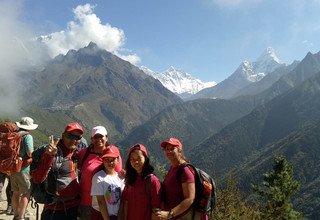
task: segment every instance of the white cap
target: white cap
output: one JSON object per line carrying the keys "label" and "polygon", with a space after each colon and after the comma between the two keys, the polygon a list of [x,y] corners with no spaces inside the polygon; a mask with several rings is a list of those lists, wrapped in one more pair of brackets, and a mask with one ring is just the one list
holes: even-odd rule
{"label": "white cap", "polygon": [[101,126],[97,126],[92,128],[92,133],[91,137],[93,137],[97,134],[99,134],[105,136],[107,135],[107,131],[105,127]]}

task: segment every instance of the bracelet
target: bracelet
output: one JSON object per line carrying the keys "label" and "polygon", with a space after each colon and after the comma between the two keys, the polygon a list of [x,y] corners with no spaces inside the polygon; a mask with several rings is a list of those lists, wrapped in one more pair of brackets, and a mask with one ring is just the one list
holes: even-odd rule
{"label": "bracelet", "polygon": [[171,219],[174,217],[172,209],[171,209],[168,214],[168,217],[166,218]]}

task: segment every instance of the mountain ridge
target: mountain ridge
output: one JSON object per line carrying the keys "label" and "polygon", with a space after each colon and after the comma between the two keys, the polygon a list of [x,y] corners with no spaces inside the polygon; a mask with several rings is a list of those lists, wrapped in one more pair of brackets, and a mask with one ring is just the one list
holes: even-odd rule
{"label": "mountain ridge", "polygon": [[205,88],[211,87],[216,85],[216,82],[212,81],[208,82],[202,82],[201,80],[193,78],[189,73],[184,72],[184,71],[171,66],[169,69],[163,72],[155,72],[148,68],[144,66],[140,67],[140,69],[144,71],[147,74],[157,79],[168,89],[173,92],[177,94],[182,98],[186,98],[196,93]]}
{"label": "mountain ridge", "polygon": [[233,98],[237,96],[239,91],[250,84],[258,82],[270,73],[274,71],[281,66],[285,66],[276,55],[273,48],[269,47],[260,55],[257,61],[253,62],[247,61],[243,61],[235,71],[227,78],[213,87],[207,88],[200,91],[194,95],[190,97],[190,99],[203,98],[219,98],[228,99]]}
{"label": "mountain ridge", "polygon": [[86,47],[76,51],[72,50],[65,55],[58,56],[46,65],[42,70],[29,73],[30,79],[30,85],[26,90],[22,99],[27,101],[24,108],[29,110],[34,105],[39,106],[43,111],[60,112],[67,115],[75,120],[83,121],[84,126],[90,128],[98,124],[105,124],[116,139],[124,135],[132,128],[139,125],[160,111],[165,107],[182,101],[178,96],[168,90],[158,81],[147,75],[137,67],[108,52],[97,47],[95,43],[91,43]]}

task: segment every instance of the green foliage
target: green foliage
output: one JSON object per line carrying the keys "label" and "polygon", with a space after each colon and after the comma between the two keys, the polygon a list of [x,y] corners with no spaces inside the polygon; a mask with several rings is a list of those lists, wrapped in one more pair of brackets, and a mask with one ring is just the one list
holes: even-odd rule
{"label": "green foliage", "polygon": [[266,200],[262,214],[263,219],[298,219],[302,214],[294,210],[292,205],[291,200],[292,195],[298,191],[300,187],[300,183],[293,179],[293,166],[286,160],[284,156],[279,155],[274,158],[274,163],[272,171],[264,174],[264,180],[262,186],[253,185],[253,188],[256,193]]}
{"label": "green foliage", "polygon": [[211,215],[210,219],[215,220],[223,220],[227,219],[229,220],[233,219],[235,220],[242,219],[246,220],[255,219],[260,219],[260,213],[258,210],[258,208],[251,205],[245,201],[239,189],[236,184],[235,180],[230,176],[227,181],[226,187],[223,189],[218,189],[218,194],[217,205]]}

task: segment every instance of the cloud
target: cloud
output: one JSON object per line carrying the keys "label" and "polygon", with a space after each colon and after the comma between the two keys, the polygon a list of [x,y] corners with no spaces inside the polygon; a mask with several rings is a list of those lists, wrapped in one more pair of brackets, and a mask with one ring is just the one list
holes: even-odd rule
{"label": "cloud", "polygon": [[314,44],[313,43],[308,41],[309,40],[305,40],[301,42],[303,43],[302,44],[312,47]]}
{"label": "cloud", "polygon": [[33,36],[33,31],[31,27],[21,21],[19,16],[22,10],[22,1],[1,0],[0,3],[0,12],[1,16],[0,23],[0,77],[0,114],[1,118],[6,117],[14,117],[19,116],[19,105],[21,101],[21,89],[25,87],[23,86],[21,80],[17,80],[17,75],[21,69],[26,70],[33,64],[41,62],[42,57],[44,57],[34,43],[30,40]]}
{"label": "cloud", "polygon": [[139,56],[135,54],[123,54],[129,50],[124,49],[125,40],[125,36],[124,31],[116,27],[112,27],[109,23],[102,24],[100,19],[93,13],[95,6],[88,4],[80,5],[73,9],[74,16],[74,20],[67,23],[67,29],[56,32],[40,37],[40,40],[45,44],[48,49],[50,56],[53,57],[59,54],[65,54],[71,49],[78,49],[82,48],[86,46],[91,42],[96,43],[99,47],[117,55],[122,58],[130,62],[135,65],[140,62]]}

